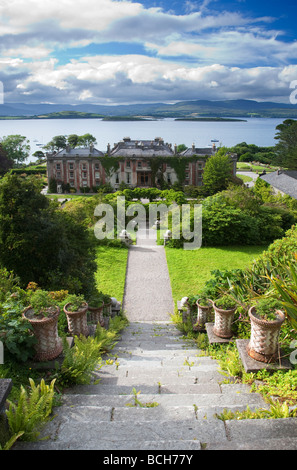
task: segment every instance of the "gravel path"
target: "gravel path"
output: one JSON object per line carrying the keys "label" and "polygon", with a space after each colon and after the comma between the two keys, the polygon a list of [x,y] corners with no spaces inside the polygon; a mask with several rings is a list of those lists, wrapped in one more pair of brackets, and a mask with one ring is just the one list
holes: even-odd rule
{"label": "gravel path", "polygon": [[125,291],[123,303],[123,308],[129,321],[166,321],[170,320],[170,316],[174,311],[174,304],[173,299],[164,247],[156,245],[156,236],[152,239],[144,238],[149,233],[143,228],[138,228],[136,245],[130,246],[129,250]]}

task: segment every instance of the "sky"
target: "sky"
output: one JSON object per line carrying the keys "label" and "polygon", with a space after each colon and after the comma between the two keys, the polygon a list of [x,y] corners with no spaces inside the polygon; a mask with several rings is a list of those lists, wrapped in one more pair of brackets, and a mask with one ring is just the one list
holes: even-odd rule
{"label": "sky", "polygon": [[170,103],[187,100],[224,100],[245,99],[290,103],[291,85],[297,78],[297,0],[232,0],[228,1],[212,0],[74,0],[0,0],[0,90],[3,84],[4,102],[81,104],[90,103],[106,105],[161,102]]}

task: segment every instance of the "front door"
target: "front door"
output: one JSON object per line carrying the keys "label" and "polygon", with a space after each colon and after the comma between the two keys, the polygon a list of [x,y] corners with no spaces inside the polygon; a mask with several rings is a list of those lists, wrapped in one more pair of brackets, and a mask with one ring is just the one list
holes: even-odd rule
{"label": "front door", "polygon": [[145,186],[150,187],[151,185],[151,173],[147,172],[138,172],[137,175],[137,185],[140,186]]}

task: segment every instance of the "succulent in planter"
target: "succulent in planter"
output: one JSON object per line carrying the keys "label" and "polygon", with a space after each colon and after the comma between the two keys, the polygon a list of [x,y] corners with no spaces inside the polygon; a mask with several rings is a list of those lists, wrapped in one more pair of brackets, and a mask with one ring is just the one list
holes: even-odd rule
{"label": "succulent in planter", "polygon": [[23,313],[23,317],[30,322],[33,330],[33,333],[37,340],[35,347],[36,353],[35,359],[38,361],[44,361],[51,360],[59,356],[63,350],[63,344],[61,339],[58,334],[58,320],[60,313],[60,308],[56,306],[56,302],[49,292],[38,289],[30,293],[28,297],[30,304]]}
{"label": "succulent in planter", "polygon": [[63,310],[67,317],[68,329],[71,335],[76,336],[81,336],[79,335],[88,336],[89,334],[89,328],[87,324],[87,318],[88,304],[82,295],[70,294],[65,300],[66,304],[64,306]]}
{"label": "succulent in planter", "polygon": [[197,304],[199,304],[199,306],[204,307],[212,307],[212,304],[210,300],[207,296],[201,295],[197,300]]}
{"label": "succulent in planter", "polygon": [[197,308],[197,318],[195,326],[195,329],[199,331],[200,330],[204,330],[205,328],[205,324],[211,320],[212,315],[211,315],[213,307],[212,303],[208,297],[208,296],[203,293],[201,293],[198,297],[198,298],[196,302]]}
{"label": "succulent in planter", "polygon": [[270,321],[274,321],[278,319],[280,314],[276,313],[282,309],[282,303],[277,299],[267,297],[269,298],[260,298],[258,301],[254,302],[253,306],[255,307],[254,312],[254,316],[258,317],[258,318],[269,322]]}
{"label": "succulent in planter", "polygon": [[215,321],[213,329],[214,334],[219,337],[228,339],[232,337],[233,335],[232,329],[232,325],[236,308],[237,308],[237,304],[235,300],[232,296],[228,294],[224,294],[213,302],[213,305],[215,313]]}
{"label": "succulent in planter", "polygon": [[30,305],[26,313],[26,318],[38,318],[40,319],[45,317],[49,317],[55,315],[57,311],[56,300],[51,296],[50,292],[39,289],[34,291],[28,296]]}
{"label": "succulent in planter", "polygon": [[83,296],[82,295],[78,295],[72,294],[68,296],[67,296],[65,300],[67,302],[68,308],[70,312],[76,312],[82,309],[85,309],[86,303],[86,302]]}
{"label": "succulent in planter", "polygon": [[101,326],[104,326],[103,311],[104,306],[104,302],[102,293],[97,291],[93,292],[88,300],[88,319],[91,323],[96,324],[100,323]]}
{"label": "succulent in planter", "polygon": [[236,308],[237,305],[235,300],[231,295],[227,294],[225,294],[214,301],[214,306],[222,310],[231,310],[235,308]]}
{"label": "succulent in planter", "polygon": [[285,319],[285,315],[281,310],[282,306],[281,302],[273,298],[260,298],[249,310],[249,315],[251,322],[251,333],[249,342],[247,348],[248,355],[258,361],[267,363],[274,362],[278,359],[278,339],[281,327]]}

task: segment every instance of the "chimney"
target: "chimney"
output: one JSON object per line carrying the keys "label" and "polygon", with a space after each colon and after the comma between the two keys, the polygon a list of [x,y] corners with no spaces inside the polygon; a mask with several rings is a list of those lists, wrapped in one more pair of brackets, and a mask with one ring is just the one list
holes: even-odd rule
{"label": "chimney", "polygon": [[110,155],[110,145],[108,142],[107,149],[107,154]]}
{"label": "chimney", "polygon": [[216,146],[214,142],[212,145],[212,149],[215,153],[216,149]]}
{"label": "chimney", "polygon": [[174,147],[174,154],[177,154],[177,144],[175,144]]}
{"label": "chimney", "polygon": [[192,143],[192,151],[195,152],[195,145],[196,144]]}
{"label": "chimney", "polygon": [[90,147],[90,153],[93,153],[94,147],[94,146],[91,142]]}

